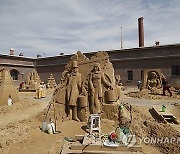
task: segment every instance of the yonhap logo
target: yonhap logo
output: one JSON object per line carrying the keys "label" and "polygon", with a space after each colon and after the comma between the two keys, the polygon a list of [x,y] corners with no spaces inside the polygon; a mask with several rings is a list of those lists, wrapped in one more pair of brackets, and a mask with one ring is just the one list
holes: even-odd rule
{"label": "yonhap logo", "polygon": [[137,142],[136,137],[134,134],[131,134],[129,128],[120,128],[121,132],[121,140],[124,145],[128,147],[133,147],[136,143]]}
{"label": "yonhap logo", "polygon": [[125,146],[129,147],[133,147],[136,143],[136,136],[133,134],[125,134],[127,135],[124,134],[122,138],[122,142]]}

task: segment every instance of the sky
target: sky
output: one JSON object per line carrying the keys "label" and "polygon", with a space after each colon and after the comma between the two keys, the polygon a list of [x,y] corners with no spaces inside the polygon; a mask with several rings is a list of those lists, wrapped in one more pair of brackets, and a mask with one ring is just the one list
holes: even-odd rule
{"label": "sky", "polygon": [[121,48],[121,28],[122,26],[123,45],[123,49],[138,47],[138,18],[143,16],[144,20],[145,46],[146,47],[155,45],[155,41],[159,41],[160,45],[175,44],[180,43],[180,0],[0,0],[0,54],[9,54],[9,49],[14,47],[15,55],[18,55],[22,52],[25,57],[36,57],[37,53],[47,57],[50,56],[56,56],[63,52],[66,55],[76,53],[77,51],[86,52],[91,52],[107,50],[116,50]]}

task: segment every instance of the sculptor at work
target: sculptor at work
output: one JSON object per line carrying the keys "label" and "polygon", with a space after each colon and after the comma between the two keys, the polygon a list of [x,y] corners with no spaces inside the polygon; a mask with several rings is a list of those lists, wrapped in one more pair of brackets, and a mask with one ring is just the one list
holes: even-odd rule
{"label": "sculptor at work", "polygon": [[165,77],[162,77],[162,81],[163,89],[163,96],[167,95],[165,94],[167,89],[168,93],[169,92],[171,98],[172,94],[172,93],[170,89],[170,85],[167,81]]}
{"label": "sculptor at work", "polygon": [[73,61],[72,64],[71,72],[67,77],[67,98],[68,112],[68,116],[71,116],[71,110],[72,112],[72,120],[80,121],[77,116],[77,100],[79,96],[81,87],[81,75],[78,71],[77,61]]}
{"label": "sculptor at work", "polygon": [[99,63],[96,63],[94,66],[94,68],[90,74],[89,79],[90,96],[90,112],[93,113],[101,113],[101,102],[103,101],[102,98],[103,98],[102,85],[103,84],[111,89],[113,89],[110,83],[105,80],[104,74],[101,70],[101,67]]}
{"label": "sculptor at work", "polygon": [[152,90],[158,88],[162,87],[161,86],[161,83],[159,78],[158,77],[157,73],[153,71],[148,73],[147,84],[147,89]]}

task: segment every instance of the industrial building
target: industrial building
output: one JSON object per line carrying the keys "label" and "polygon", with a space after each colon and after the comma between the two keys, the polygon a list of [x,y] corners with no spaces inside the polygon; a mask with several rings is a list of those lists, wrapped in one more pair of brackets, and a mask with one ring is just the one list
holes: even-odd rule
{"label": "industrial building", "polygon": [[[123,84],[127,86],[132,86],[137,84],[137,81],[141,79],[142,71],[145,69],[161,69],[162,72],[173,85],[180,86],[180,44],[173,45],[169,45],[149,47],[143,47],[127,49],[108,51],[106,51],[109,55],[110,60],[113,65],[115,70],[115,74],[120,75]],[[50,57],[40,58],[26,58],[21,56],[7,55],[0,55],[0,69],[5,68],[9,70],[14,81],[17,84],[23,80],[27,80],[27,76],[32,70],[36,69],[40,76],[41,80],[46,82],[51,72],[55,78],[57,83],[59,83],[61,74],[64,70],[64,67],[70,59],[71,55],[66,55]],[[86,57],[90,57],[95,53],[85,53]]]}

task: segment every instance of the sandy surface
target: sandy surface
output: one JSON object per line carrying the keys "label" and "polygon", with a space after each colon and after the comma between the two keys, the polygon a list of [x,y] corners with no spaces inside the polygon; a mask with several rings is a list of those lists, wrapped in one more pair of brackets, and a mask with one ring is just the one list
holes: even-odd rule
{"label": "sandy surface", "polygon": [[[52,96],[52,91],[47,91],[47,99],[34,99],[35,93],[19,93],[20,98],[20,102],[11,106],[0,106],[0,153],[5,154],[15,154],[13,153],[22,154],[54,154],[59,153],[61,149],[64,142],[64,137],[73,137],[76,135],[84,134],[86,130],[82,129],[86,126],[86,123],[73,121],[58,122],[57,127],[62,133],[50,135],[42,132],[40,128],[42,124],[42,115],[44,114],[44,110],[47,106]],[[180,120],[180,100],[176,98],[163,98],[156,100],[147,99],[143,98],[142,99],[130,97],[126,95],[128,92],[138,90],[135,88],[129,88],[121,93],[121,101],[124,103],[133,104],[133,123],[131,126],[132,130],[139,136],[150,136],[154,135],[159,136],[166,136],[180,135],[179,125],[169,124],[161,124],[155,121],[148,110],[154,105],[161,104],[159,105],[165,104],[172,113]],[[143,152],[148,154],[152,153],[156,154],[161,153],[165,153],[169,152],[167,147],[169,147],[171,153],[173,153],[172,149],[175,148],[176,151],[179,148],[178,145],[147,145],[142,143]],[[103,119],[102,122],[102,133],[109,133],[114,130],[117,126],[114,121]],[[146,120],[146,125],[143,124]]]}

